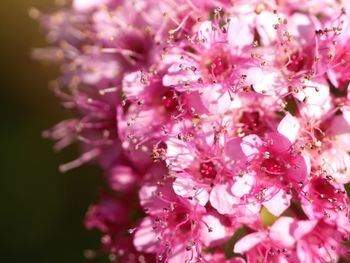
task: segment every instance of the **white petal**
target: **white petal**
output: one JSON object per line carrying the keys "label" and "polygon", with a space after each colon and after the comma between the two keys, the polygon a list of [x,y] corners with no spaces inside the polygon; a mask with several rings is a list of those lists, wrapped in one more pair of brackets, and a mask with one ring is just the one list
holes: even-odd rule
{"label": "white petal", "polygon": [[283,135],[288,138],[291,143],[295,142],[296,139],[298,135],[300,128],[300,124],[297,118],[293,117],[290,113],[287,113],[286,115],[279,124],[277,129],[279,133]]}

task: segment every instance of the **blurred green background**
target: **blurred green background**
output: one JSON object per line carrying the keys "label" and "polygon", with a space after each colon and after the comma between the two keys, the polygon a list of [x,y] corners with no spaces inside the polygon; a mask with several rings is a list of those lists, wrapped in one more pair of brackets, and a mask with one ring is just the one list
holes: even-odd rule
{"label": "blurred green background", "polygon": [[[32,48],[46,46],[45,39],[36,21],[29,18],[28,9],[33,6],[44,12],[48,12],[55,9],[54,0],[0,0],[0,84],[1,88],[0,103],[1,124],[0,135],[1,162],[0,171],[1,176],[0,201],[0,236],[0,262],[8,263],[17,262],[89,262],[83,256],[84,250],[88,248],[97,248],[99,244],[99,236],[97,232],[86,231],[83,226],[85,212],[90,204],[98,199],[98,187],[101,183],[99,175],[100,171],[92,167],[84,167],[61,175],[57,168],[59,164],[74,159],[78,154],[77,148],[72,147],[60,154],[55,154],[52,150],[52,142],[42,139],[41,132],[69,115],[59,106],[58,99],[48,90],[48,82],[56,77],[58,73],[57,68],[53,66],[47,67],[31,59],[30,54]],[[90,262],[107,262],[103,257]]]}

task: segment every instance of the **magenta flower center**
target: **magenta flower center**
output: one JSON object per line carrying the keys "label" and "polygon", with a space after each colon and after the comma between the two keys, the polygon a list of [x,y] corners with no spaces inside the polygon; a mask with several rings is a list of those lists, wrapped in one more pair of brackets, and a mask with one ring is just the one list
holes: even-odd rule
{"label": "magenta flower center", "polygon": [[306,57],[301,54],[298,52],[294,53],[293,53],[290,58],[290,62],[287,67],[288,69],[288,70],[292,71],[297,72],[301,70],[305,67],[306,63]]}
{"label": "magenta flower center", "polygon": [[323,196],[327,198],[333,198],[335,195],[335,190],[333,186],[325,179],[324,178],[320,178],[316,180],[315,180],[313,184],[314,189]]}
{"label": "magenta flower center", "polygon": [[226,59],[222,56],[217,56],[213,59],[211,59],[211,61],[208,65],[207,63],[207,68],[210,74],[215,75],[213,76],[218,77],[222,75],[229,69],[229,65]]}
{"label": "magenta flower center", "polygon": [[178,99],[176,95],[175,95],[173,91],[169,90],[163,95],[162,99],[162,103],[164,107],[168,112],[172,112],[175,111],[178,105]]}
{"label": "magenta flower center", "polygon": [[189,220],[188,215],[185,211],[177,209],[176,208],[173,212],[173,215],[168,219],[169,221],[169,226],[171,226],[178,230],[181,234],[186,234],[190,232],[191,230],[191,220]]}
{"label": "magenta flower center", "polygon": [[244,111],[239,121],[239,122],[243,124],[245,129],[248,131],[252,132],[253,131],[257,131],[259,128],[261,124],[260,116],[259,112],[255,111],[250,112]]}
{"label": "magenta flower center", "polygon": [[271,156],[267,156],[269,157],[264,157],[264,158],[261,164],[261,168],[268,174],[273,175],[278,175],[282,174],[285,170],[285,168],[283,164],[279,158],[277,157]]}
{"label": "magenta flower center", "polygon": [[213,162],[209,161],[210,162],[202,162],[200,165],[200,173],[203,177],[208,178],[215,178],[215,177],[217,173],[215,166]]}

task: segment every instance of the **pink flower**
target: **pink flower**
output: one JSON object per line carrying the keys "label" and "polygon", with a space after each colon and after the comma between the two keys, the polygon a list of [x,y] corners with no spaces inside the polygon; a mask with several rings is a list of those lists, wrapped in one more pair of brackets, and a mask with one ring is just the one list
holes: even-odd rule
{"label": "pink flower", "polygon": [[[75,0],[51,15],[44,15],[34,9],[29,13],[40,20],[51,46],[35,50],[33,56],[44,61],[60,63],[61,75],[54,83],[54,92],[61,100],[64,107],[75,111],[77,116],[58,124],[43,135],[56,141],[55,150],[60,150],[77,141],[83,153],[76,159],[60,166],[62,173],[86,163],[95,163],[103,169],[106,190],[98,202],[89,208],[85,222],[87,229],[97,228],[102,234],[100,251],[108,254],[112,262],[226,263],[259,262],[335,262],[342,257],[348,260],[344,243],[350,235],[349,204],[346,186],[350,181],[350,123],[349,58],[350,20],[342,6],[350,7],[346,1],[324,0],[237,1],[225,0],[132,0]],[[97,255],[98,251],[90,251],[87,256]]]}
{"label": "pink flower", "polygon": [[222,144],[216,140],[216,132],[212,127],[205,124],[199,124],[201,128],[188,129],[188,135],[195,136],[199,139],[192,141],[190,137],[187,140],[187,135],[185,132],[181,138],[172,138],[166,142],[167,146],[166,161],[175,178],[173,186],[175,193],[183,197],[191,197],[203,206],[207,203],[212,186],[218,182],[224,180],[225,174],[224,160],[222,159],[221,154]]}
{"label": "pink flower", "polygon": [[310,262],[337,261],[338,257],[345,252],[344,248],[341,244],[343,239],[341,234],[333,227],[322,221],[312,220],[299,220],[289,217],[281,217],[270,228],[249,234],[244,237],[237,242],[234,248],[234,252],[247,254],[248,262]]}
{"label": "pink flower", "polygon": [[[262,71],[259,66],[259,61],[251,58],[247,54],[253,41],[253,34],[247,23],[236,21],[232,18],[228,25],[221,28],[218,23],[208,21],[201,24],[197,33],[188,41],[170,50],[166,56],[164,63],[169,65],[168,71],[163,78],[163,85],[173,87],[180,91],[190,90],[204,92],[203,96],[205,102],[206,95],[205,91],[211,89],[210,87],[219,82],[217,89],[223,89],[219,93],[226,98],[225,92],[252,85],[261,81],[262,75]],[[234,38],[233,31],[241,29],[241,36],[238,40]],[[241,66],[235,68],[238,64]]]}
{"label": "pink flower", "polygon": [[120,191],[122,192],[127,191],[131,191],[135,186],[140,178],[136,171],[135,171],[129,166],[125,164],[124,165],[118,164],[111,168],[110,172],[108,176],[107,181],[109,184],[110,188],[116,191]]}
{"label": "pink flower", "polygon": [[180,262],[200,258],[201,250],[203,245],[209,246],[215,246],[224,242],[230,238],[229,232],[232,231],[231,222],[213,211],[208,213],[204,207],[197,205],[193,205],[188,200],[178,197],[169,186],[170,181],[164,181],[165,185],[160,187],[150,185],[142,187],[140,191],[140,196],[141,204],[149,215],[145,217],[135,232],[134,244],[137,250],[149,253],[156,253],[159,260],[166,260],[169,262]]}
{"label": "pink flower", "polygon": [[323,219],[334,224],[342,214],[347,214],[347,207],[349,206],[349,202],[345,190],[341,184],[338,184],[333,181],[332,178],[324,174],[316,177],[307,184],[304,189],[305,197],[301,199],[302,208],[308,217],[312,219]]}
{"label": "pink flower", "polygon": [[124,204],[122,202],[118,202],[114,199],[107,196],[103,196],[99,204],[94,205],[90,206],[86,216],[85,225],[88,229],[97,228],[101,231],[105,233],[109,233],[113,232],[118,231],[118,228],[123,227],[128,223],[127,213],[129,208]]}
{"label": "pink flower", "polygon": [[[249,135],[243,138],[239,146],[245,157],[246,158],[239,158],[243,168],[238,172],[244,177],[248,174],[254,178],[251,183],[244,183],[248,188],[247,193],[244,193],[245,198],[251,199],[253,198],[260,202],[274,215],[279,216],[289,207],[291,196],[289,192],[290,188],[299,189],[298,184],[303,183],[310,172],[308,161],[304,155],[292,146],[291,142],[295,140],[298,132],[299,124],[295,119],[287,115],[279,125],[278,130],[282,133],[286,134],[287,137],[279,133],[268,133],[266,138],[261,138],[255,135]],[[239,195],[242,187],[232,188],[234,194]]]}
{"label": "pink flower", "polygon": [[[296,258],[291,248],[294,245],[295,239],[288,234],[283,236],[281,235],[286,234],[284,230],[283,232],[278,231],[282,229],[280,229],[274,225],[271,229],[271,235],[268,230],[264,230],[257,232],[252,233],[245,236],[236,243],[234,248],[234,252],[247,255],[248,262],[299,262]],[[279,239],[275,240],[274,237],[275,233],[278,233],[277,237],[283,237],[282,241]],[[283,218],[279,221],[282,222]]]}

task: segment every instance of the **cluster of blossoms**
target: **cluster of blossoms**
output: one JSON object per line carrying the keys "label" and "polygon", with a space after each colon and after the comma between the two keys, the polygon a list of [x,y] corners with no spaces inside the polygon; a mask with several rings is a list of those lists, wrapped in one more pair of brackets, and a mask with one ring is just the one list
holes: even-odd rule
{"label": "cluster of blossoms", "polygon": [[76,110],[78,118],[63,121],[43,135],[57,141],[54,148],[59,150],[77,141],[83,151],[79,158],[60,167],[63,172],[89,162],[96,162],[103,170],[107,184],[100,201],[89,208],[85,222],[87,229],[96,228],[102,232],[101,249],[88,252],[87,257],[106,252],[112,262],[167,262],[171,263],[220,262],[289,262],[312,263],[349,260],[350,218],[350,203],[345,187],[350,181],[350,51],[350,16],[345,12],[350,2],[337,0],[75,0],[69,5],[48,16],[32,9],[31,14],[40,20],[52,47],[34,50],[37,59],[60,62],[62,75],[55,82],[55,92],[62,100],[62,106]]}

